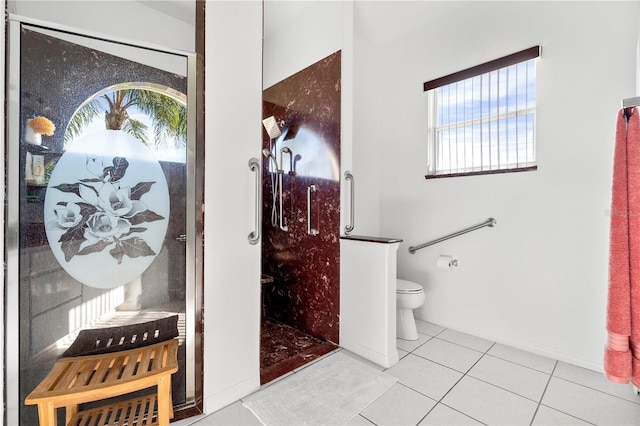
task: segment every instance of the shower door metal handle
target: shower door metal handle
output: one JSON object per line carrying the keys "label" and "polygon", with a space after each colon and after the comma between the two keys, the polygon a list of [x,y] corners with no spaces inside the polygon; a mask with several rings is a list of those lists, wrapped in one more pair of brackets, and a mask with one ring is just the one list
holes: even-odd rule
{"label": "shower door metal handle", "polygon": [[354,207],[355,203],[354,184],[354,177],[350,171],[345,171],[344,175],[345,179],[350,181],[350,218],[349,222],[345,227],[345,234],[348,234],[353,231],[355,224],[355,212]]}
{"label": "shower door metal handle", "polygon": [[311,210],[312,212],[311,203],[311,192],[317,192],[317,188],[315,184],[309,186],[307,190],[307,225],[308,223],[307,229],[307,233],[314,236],[319,234],[319,229],[313,229],[311,222]]}
{"label": "shower door metal handle", "polygon": [[256,157],[249,159],[248,165],[251,171],[255,171],[255,229],[248,236],[248,243],[255,246],[259,241],[261,237],[262,202],[262,196],[261,173],[260,162]]}

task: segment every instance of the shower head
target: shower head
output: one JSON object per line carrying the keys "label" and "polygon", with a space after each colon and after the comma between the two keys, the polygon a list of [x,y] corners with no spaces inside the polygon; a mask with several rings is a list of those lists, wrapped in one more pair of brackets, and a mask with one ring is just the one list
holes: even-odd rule
{"label": "shower head", "polygon": [[272,151],[267,148],[264,148],[262,151],[263,156],[268,159],[270,158],[272,161],[275,168],[275,170],[279,170],[279,166],[275,155],[274,155]]}
{"label": "shower head", "polygon": [[264,127],[270,139],[275,139],[282,135],[280,128],[285,123],[276,121],[275,116],[270,116],[262,121]]}

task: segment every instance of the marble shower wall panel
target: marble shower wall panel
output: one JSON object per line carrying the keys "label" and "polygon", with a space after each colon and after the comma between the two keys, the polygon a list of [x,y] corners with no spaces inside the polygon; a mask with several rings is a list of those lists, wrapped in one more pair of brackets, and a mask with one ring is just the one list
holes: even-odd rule
{"label": "marble shower wall panel", "polygon": [[[277,148],[291,146],[295,156],[300,155],[296,162],[296,175],[289,174],[289,157],[284,155],[283,196],[283,208],[288,227],[287,232],[271,225],[271,216],[273,196],[271,176],[266,158],[263,164],[263,211],[262,272],[273,277],[275,282],[263,284],[265,314],[318,338],[338,343],[339,331],[340,187],[340,114],[341,92],[341,53],[337,52],[263,91],[263,114],[265,118],[273,115],[278,120],[283,120],[290,129],[277,143]],[[320,230],[318,235],[308,235],[307,204],[307,191],[312,184],[318,189],[312,195],[312,227]],[[270,148],[271,141],[263,131],[263,148]],[[279,161],[280,154],[277,150],[276,155]]]}

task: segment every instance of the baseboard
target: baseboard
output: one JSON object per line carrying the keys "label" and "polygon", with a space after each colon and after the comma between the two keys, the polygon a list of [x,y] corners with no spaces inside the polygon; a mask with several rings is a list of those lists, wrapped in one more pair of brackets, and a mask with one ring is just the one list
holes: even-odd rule
{"label": "baseboard", "polygon": [[398,363],[399,357],[397,349],[394,349],[390,354],[386,355],[372,349],[348,340],[345,340],[341,335],[340,342],[340,347],[364,358],[374,363],[383,367],[388,368]]}
{"label": "baseboard", "polygon": [[[563,351],[558,349],[525,339],[494,333],[487,333],[486,330],[479,330],[472,327],[461,327],[458,325],[447,324],[436,322],[440,326],[472,335],[539,355],[581,367],[598,372],[603,372],[602,359],[586,358],[580,354]],[[429,322],[434,322],[421,315],[417,309],[414,314],[417,319]]]}
{"label": "baseboard", "polygon": [[260,388],[260,378],[259,375],[249,378],[232,386],[220,391],[213,395],[206,396],[204,400],[204,414],[207,415],[211,414],[239,400],[256,391]]}

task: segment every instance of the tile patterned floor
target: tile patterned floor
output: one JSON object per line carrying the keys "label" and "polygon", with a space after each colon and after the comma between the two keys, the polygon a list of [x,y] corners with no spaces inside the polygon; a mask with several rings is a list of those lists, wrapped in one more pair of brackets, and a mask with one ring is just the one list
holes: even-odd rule
{"label": "tile patterned floor", "polygon": [[[413,342],[398,340],[401,361],[385,371],[397,378],[398,382],[351,421],[350,425],[601,425],[640,425],[640,395],[634,395],[630,386],[617,385],[607,381],[602,374],[428,323],[419,321],[420,340]],[[238,401],[228,407],[196,421],[194,425],[260,425],[259,421]]]}
{"label": "tile patterned floor", "polygon": [[263,317],[261,329],[260,362],[261,385],[267,383],[295,369],[336,349],[337,345],[317,339],[281,322]]}

